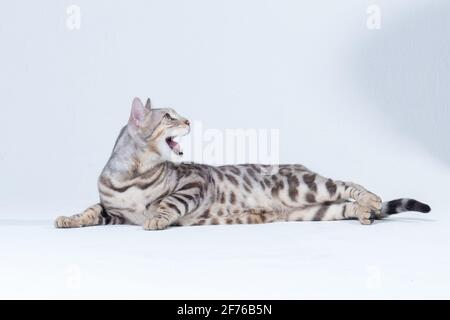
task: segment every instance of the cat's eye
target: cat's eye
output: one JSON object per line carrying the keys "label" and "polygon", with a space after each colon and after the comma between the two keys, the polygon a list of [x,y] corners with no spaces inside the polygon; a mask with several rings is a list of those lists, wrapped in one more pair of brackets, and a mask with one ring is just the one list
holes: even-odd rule
{"label": "cat's eye", "polygon": [[164,116],[165,119],[173,121],[174,120],[176,120],[168,113],[167,112]]}

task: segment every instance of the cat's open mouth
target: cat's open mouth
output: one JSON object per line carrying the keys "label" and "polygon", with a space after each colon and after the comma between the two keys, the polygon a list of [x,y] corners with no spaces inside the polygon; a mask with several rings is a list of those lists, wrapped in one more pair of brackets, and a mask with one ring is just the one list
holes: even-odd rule
{"label": "cat's open mouth", "polygon": [[177,141],[173,140],[177,137],[168,137],[167,139],[166,137],[166,142],[173,152],[174,151],[177,155],[181,156],[183,155],[183,151],[182,153],[180,145]]}

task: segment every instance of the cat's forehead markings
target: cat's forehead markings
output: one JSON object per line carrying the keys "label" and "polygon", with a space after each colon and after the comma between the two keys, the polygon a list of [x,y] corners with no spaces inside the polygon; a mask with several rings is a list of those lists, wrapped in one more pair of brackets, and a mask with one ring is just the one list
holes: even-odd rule
{"label": "cat's forehead markings", "polygon": [[157,109],[152,109],[153,111],[157,111],[161,113],[170,113],[168,114],[172,115],[176,114],[175,110],[171,108],[159,108]]}
{"label": "cat's forehead markings", "polygon": [[161,117],[161,119],[163,115],[167,113],[167,110],[165,109],[160,108],[158,109],[152,109],[151,112],[152,115],[158,117],[158,118]]}

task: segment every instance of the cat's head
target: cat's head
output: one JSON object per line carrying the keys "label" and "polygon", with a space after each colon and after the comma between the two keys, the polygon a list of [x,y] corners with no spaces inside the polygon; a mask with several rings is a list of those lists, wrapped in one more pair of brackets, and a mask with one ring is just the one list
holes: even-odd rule
{"label": "cat's head", "polygon": [[185,118],[181,116],[174,110],[170,108],[153,108],[150,99],[148,99],[145,106],[139,98],[134,98],[132,105],[131,112],[128,124],[128,131],[134,140],[147,147],[160,156],[162,160],[170,160],[174,154],[181,157],[182,153],[179,143],[174,140],[177,138],[183,136],[189,133],[190,129],[190,122]]}

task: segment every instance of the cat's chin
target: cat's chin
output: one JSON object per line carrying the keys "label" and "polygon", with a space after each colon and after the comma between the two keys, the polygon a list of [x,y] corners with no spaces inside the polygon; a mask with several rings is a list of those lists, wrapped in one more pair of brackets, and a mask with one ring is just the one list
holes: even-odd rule
{"label": "cat's chin", "polygon": [[177,153],[170,149],[170,147],[166,146],[162,146],[164,147],[160,147],[158,151],[159,155],[157,158],[158,161],[162,161],[179,162],[181,161],[183,154],[183,152],[179,153]]}
{"label": "cat's chin", "polygon": [[166,154],[161,157],[166,161],[169,161],[177,163],[181,161],[182,161],[183,152],[177,153],[171,150],[168,150]]}

